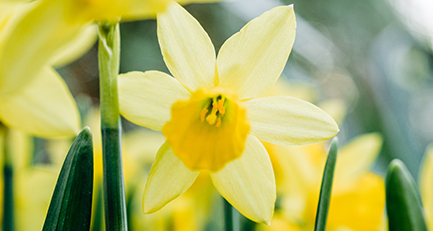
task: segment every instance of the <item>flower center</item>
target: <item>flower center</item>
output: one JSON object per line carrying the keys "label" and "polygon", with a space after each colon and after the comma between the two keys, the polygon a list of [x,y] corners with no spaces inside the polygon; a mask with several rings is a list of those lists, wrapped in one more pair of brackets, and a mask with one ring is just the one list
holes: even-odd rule
{"label": "flower center", "polygon": [[225,97],[221,95],[218,96],[213,98],[210,104],[205,108],[201,111],[200,116],[201,122],[204,122],[205,119],[208,123],[208,124],[213,125],[215,124],[215,127],[219,127],[221,124],[221,119],[225,113],[224,103],[225,101]]}
{"label": "flower center", "polygon": [[162,130],[175,155],[181,159],[186,166],[192,170],[206,169],[212,171],[217,171],[224,167],[225,164],[241,156],[245,146],[245,141],[250,128],[249,124],[246,119],[246,111],[241,102],[236,95],[226,89],[220,88],[214,88],[210,89],[204,89],[194,92],[189,100],[182,100],[173,104],[171,110],[171,120],[165,124]]}

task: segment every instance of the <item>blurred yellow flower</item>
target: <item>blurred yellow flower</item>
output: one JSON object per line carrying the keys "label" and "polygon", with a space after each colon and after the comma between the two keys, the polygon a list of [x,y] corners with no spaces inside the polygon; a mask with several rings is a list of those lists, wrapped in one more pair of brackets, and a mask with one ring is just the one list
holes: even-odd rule
{"label": "blurred yellow flower", "polygon": [[[3,91],[10,92],[16,91],[19,87],[30,82],[36,77],[33,73],[39,73],[45,64],[64,64],[63,59],[58,60],[58,54],[66,50],[82,56],[96,41],[96,32],[91,23],[97,21],[117,22],[121,19],[126,20],[148,19],[165,10],[166,5],[174,0],[61,0],[38,0],[26,4],[22,2],[6,1],[1,1],[2,8],[7,9],[16,8],[17,4],[24,7],[18,17],[11,17],[0,10],[0,30],[5,27],[9,38],[0,47],[0,52],[4,58],[0,58],[0,78],[7,78],[7,81],[0,79],[0,87]],[[74,42],[84,35],[88,35],[90,30],[93,36],[89,36],[85,41],[80,39],[88,45],[82,49],[77,49]],[[182,3],[215,2],[211,0],[183,0]],[[9,26],[4,26],[4,21],[11,21],[10,18],[17,19]]]}
{"label": "blurred yellow flower", "polygon": [[[48,165],[39,164],[31,166],[33,151],[33,139],[29,136],[18,130],[9,129],[7,137],[7,141],[9,145],[10,152],[13,153],[13,186],[15,227],[16,230],[25,231],[38,230],[42,229],[43,224],[57,177],[56,172],[49,169]],[[0,217],[2,217],[3,211],[3,168],[0,172],[0,187],[2,194],[0,197]],[[0,134],[0,156],[4,156],[4,148],[3,143],[5,140],[4,134]],[[4,158],[0,158],[0,166],[4,166],[2,162]]]}
{"label": "blurred yellow flower", "polygon": [[165,63],[175,78],[159,71],[132,72],[119,76],[119,102],[121,114],[130,121],[155,130],[162,130],[167,140],[158,153],[149,175],[143,199],[144,211],[148,213],[155,212],[187,190],[195,180],[201,170],[209,171],[213,183],[222,196],[247,217],[254,221],[268,223],[272,217],[276,193],[274,177],[269,157],[258,138],[271,142],[285,145],[308,144],[328,139],[338,133],[338,126],[330,116],[310,103],[295,98],[283,96],[255,98],[274,84],[285,66],[295,38],[295,16],[292,6],[281,6],[267,12],[250,22],[238,33],[229,38],[221,48],[217,58],[211,40],[197,21],[178,4],[170,4],[165,13],[157,14],[158,37]]}
{"label": "blurred yellow flower", "polygon": [[[376,133],[359,136],[340,148],[335,171],[333,188],[327,223],[327,230],[375,231],[382,230],[385,220],[384,214],[385,192],[383,179],[369,170],[380,151],[382,143],[382,137]],[[325,143],[321,143],[312,145],[299,147],[283,147],[269,144],[265,145],[271,155],[276,174],[281,210],[276,212],[278,223],[284,223],[299,230],[313,230],[323,169],[326,161]],[[270,227],[262,226],[258,230],[276,230],[272,223]]]}
{"label": "blurred yellow flower", "polygon": [[41,165],[39,166],[35,166],[31,168],[27,168],[16,171],[14,182],[15,182],[14,191],[15,202],[16,230],[27,231],[38,230],[42,230],[42,229],[51,198],[57,179],[58,175],[56,172],[46,169],[46,166]]}
{"label": "blurred yellow flower", "polygon": [[[21,130],[32,135],[53,138],[74,136],[80,127],[78,110],[72,96],[63,80],[50,65],[64,64],[77,58],[89,45],[88,41],[95,37],[91,30],[82,31],[77,37],[72,38],[69,44],[73,50],[65,47],[47,55],[44,50],[26,43],[26,41],[38,40],[36,36],[31,36],[33,31],[23,31],[28,32],[16,37],[12,33],[17,27],[21,18],[33,7],[35,3],[27,3],[7,2],[1,1],[0,7],[0,121],[9,127]],[[40,32],[34,31],[35,35]]]}
{"label": "blurred yellow flower", "polygon": [[427,225],[431,230],[433,227],[433,185],[432,181],[433,173],[433,144],[430,144],[427,148],[424,157],[420,171],[419,182],[419,186],[422,199],[425,211],[425,216]]}

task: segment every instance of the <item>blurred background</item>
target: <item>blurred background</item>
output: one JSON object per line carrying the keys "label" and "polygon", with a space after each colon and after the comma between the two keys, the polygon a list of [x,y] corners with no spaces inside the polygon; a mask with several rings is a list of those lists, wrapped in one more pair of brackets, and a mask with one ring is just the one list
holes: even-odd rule
{"label": "blurred background", "polygon": [[[414,178],[418,178],[418,173],[426,147],[433,141],[433,13],[433,2],[429,0],[369,0],[359,1],[337,0],[239,0],[208,4],[192,4],[185,7],[202,25],[208,33],[218,51],[224,41],[239,30],[245,23],[277,5],[294,4],[297,21],[297,33],[295,43],[282,77],[289,86],[287,94],[302,95],[315,104],[337,100],[341,113],[339,140],[342,145],[355,137],[365,133],[378,132],[383,136],[383,144],[379,157],[372,169],[383,176],[391,159],[400,158],[407,166]],[[120,72],[158,70],[169,73],[162,59],[156,34],[156,20],[121,23],[121,57]],[[97,50],[96,44],[89,52],[80,59],[69,65],[58,70],[67,83],[84,116],[90,107],[98,105],[99,88]],[[123,120],[123,129],[127,132],[136,130],[137,126]],[[34,139],[35,152],[46,143],[43,139]],[[144,187],[144,181],[140,181],[136,187]]]}

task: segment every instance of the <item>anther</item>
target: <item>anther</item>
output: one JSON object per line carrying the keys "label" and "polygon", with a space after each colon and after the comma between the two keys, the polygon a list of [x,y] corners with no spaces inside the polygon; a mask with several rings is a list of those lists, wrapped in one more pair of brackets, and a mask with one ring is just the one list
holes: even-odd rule
{"label": "anther", "polygon": [[216,122],[215,126],[218,127],[221,125],[221,119],[219,116],[216,121]]}
{"label": "anther", "polygon": [[205,109],[202,110],[200,114],[201,123],[202,122],[203,122],[205,118],[208,111],[209,110],[205,108]]}
{"label": "anther", "polygon": [[[214,125],[214,123],[217,128],[221,125],[221,118],[225,113],[224,103],[225,99],[220,96],[212,99],[212,104],[208,107],[203,109],[200,113],[200,119],[202,123],[205,120],[209,123],[207,124]],[[211,105],[212,109],[209,108]]]}

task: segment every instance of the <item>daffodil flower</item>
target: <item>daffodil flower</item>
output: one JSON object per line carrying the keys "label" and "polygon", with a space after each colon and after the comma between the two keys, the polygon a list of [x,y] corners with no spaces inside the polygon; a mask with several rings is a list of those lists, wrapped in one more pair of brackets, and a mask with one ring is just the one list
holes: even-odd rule
{"label": "daffodil flower", "polygon": [[177,4],[170,4],[165,12],[157,15],[159,41],[165,62],[175,78],[159,71],[132,72],[119,76],[119,101],[121,113],[130,121],[155,130],[161,130],[167,139],[158,152],[147,182],[143,201],[145,213],[155,212],[187,190],[195,180],[201,170],[208,171],[217,190],[236,208],[247,217],[257,222],[269,223],[272,217],[276,193],[274,175],[269,157],[259,139],[286,145],[306,144],[328,139],[338,133],[338,126],[330,116],[310,103],[286,96],[254,98],[273,85],[283,70],[294,41],[296,25],[293,6],[283,6],[275,8],[248,23],[244,28],[226,41],[216,58],[215,51],[210,39],[202,27],[190,14]]}
{"label": "daffodil flower", "polygon": [[[165,10],[166,5],[174,0],[64,0],[60,1],[56,0],[39,0],[28,4],[25,11],[8,30],[9,37],[12,38],[5,41],[2,49],[3,56],[8,58],[1,59],[0,66],[0,76],[10,76],[5,80],[1,80],[4,87],[3,91],[13,92],[23,85],[31,81],[36,77],[32,74],[37,72],[46,64],[53,64],[54,59],[58,58],[57,54],[63,50],[68,49],[76,52],[80,50],[70,44],[79,38],[91,28],[95,31],[91,24],[96,21],[108,21],[113,22],[121,20],[135,20],[152,18],[157,12],[161,12]],[[178,2],[185,3],[215,2],[211,0],[182,0]],[[7,8],[11,8],[11,5],[17,5],[8,1],[2,2],[2,5],[8,5]],[[93,40],[89,40],[89,44],[93,45],[96,40],[96,36],[93,36]],[[0,29],[4,26],[0,23]],[[82,54],[88,50],[82,50]]]}
{"label": "daffodil flower", "polygon": [[[76,135],[80,125],[78,110],[72,96],[63,80],[50,65],[63,64],[68,62],[81,55],[92,36],[92,32],[88,30],[82,31],[66,45],[77,48],[73,50],[63,47],[46,57],[43,51],[36,52],[32,47],[21,48],[22,37],[15,37],[11,34],[20,20],[35,4],[0,2],[1,17],[0,22],[0,121],[9,127],[21,130],[30,134],[49,138],[60,137],[70,137]],[[43,63],[39,62],[38,53],[44,59],[51,60]],[[35,38],[26,34],[29,40]],[[12,40],[13,46],[9,48]]]}
{"label": "daffodil flower", "polygon": [[[327,230],[349,230],[376,231],[381,229],[385,223],[384,211],[385,203],[385,192],[384,181],[382,177],[370,171],[371,167],[379,154],[382,144],[382,137],[376,133],[369,133],[355,138],[340,148],[335,171],[331,201],[328,214],[327,225]],[[275,172],[281,202],[280,209],[275,215],[280,219],[276,226],[260,226],[257,230],[280,230],[280,222],[290,227],[294,230],[313,230],[323,170],[327,156],[324,142],[312,145],[291,147],[285,147],[269,144],[265,144],[270,154]]]}

